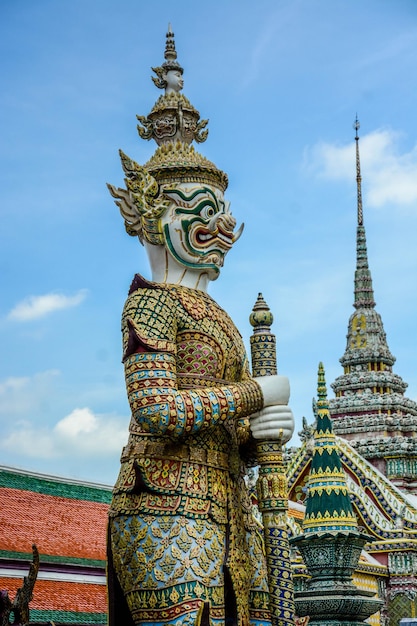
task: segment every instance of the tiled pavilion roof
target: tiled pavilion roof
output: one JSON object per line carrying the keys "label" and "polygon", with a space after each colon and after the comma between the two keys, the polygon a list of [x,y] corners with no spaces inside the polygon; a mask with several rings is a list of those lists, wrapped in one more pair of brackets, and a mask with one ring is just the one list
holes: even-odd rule
{"label": "tiled pavilion roof", "polygon": [[106,622],[107,604],[105,580],[106,538],[107,513],[112,491],[106,486],[70,481],[60,478],[32,474],[9,468],[0,468],[0,589],[7,589],[12,599],[27,572],[33,542],[37,545],[40,555],[40,568],[31,605],[31,622],[44,623],[50,621],[60,624],[102,624]]}

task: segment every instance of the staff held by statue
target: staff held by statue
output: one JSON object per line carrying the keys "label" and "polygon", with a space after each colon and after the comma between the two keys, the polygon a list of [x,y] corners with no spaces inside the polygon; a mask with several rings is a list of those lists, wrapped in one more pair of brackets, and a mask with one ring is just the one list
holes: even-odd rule
{"label": "staff held by statue", "polygon": [[[257,440],[257,460],[259,467],[259,472],[257,484],[258,504],[263,519],[265,548],[267,563],[271,618],[272,626],[289,626],[294,624],[294,598],[287,521],[288,499],[287,481],[282,449],[282,435],[278,433],[277,438],[269,440]],[[250,339],[252,363],[252,373],[254,377],[277,375],[276,339],[270,330],[273,320],[273,316],[260,293],[249,318],[254,330]]]}

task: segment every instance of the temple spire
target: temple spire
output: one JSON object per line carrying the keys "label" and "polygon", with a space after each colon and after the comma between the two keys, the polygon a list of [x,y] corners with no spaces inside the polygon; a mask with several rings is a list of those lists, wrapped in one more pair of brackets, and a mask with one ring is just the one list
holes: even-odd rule
{"label": "temple spire", "polygon": [[366,236],[363,218],[360,162],[359,147],[359,137],[358,132],[360,125],[357,115],[353,126],[356,132],[355,136],[356,148],[356,170],[357,192],[357,257],[354,287],[354,308],[374,308],[375,306],[371,274],[369,269],[367,253]]}
{"label": "temple spire", "polygon": [[306,511],[303,525],[304,535],[327,532],[346,532],[357,533],[357,523],[352,509],[344,472],[340,459],[329,413],[324,368],[321,362],[318,369],[318,380],[317,423],[314,437],[315,443],[308,485],[308,497],[306,501]]}
{"label": "temple spire", "polygon": [[358,221],[358,225],[363,226],[363,209],[362,204],[361,181],[360,161],[359,148],[359,137],[358,132],[360,125],[357,115],[353,126],[356,132],[355,138],[356,146],[356,170],[357,192],[357,207]]}
{"label": "temple spire", "polygon": [[382,601],[373,595],[372,591],[359,590],[353,582],[353,572],[357,570],[360,556],[365,543],[372,539],[358,528],[350,499],[349,491],[329,413],[324,368],[320,362],[318,372],[317,426],[314,436],[315,443],[307,485],[308,493],[302,534],[291,538],[290,543],[298,549],[305,564],[310,577],[300,589],[295,592],[295,610],[299,617],[309,616],[309,626],[356,626],[365,625],[364,620],[381,608]]}
{"label": "temple spire", "polygon": [[404,396],[407,385],[393,370],[395,358],[389,350],[381,316],[375,307],[371,276],[368,264],[362,208],[358,129],[359,123],[357,117],[354,126],[356,133],[356,162],[358,193],[357,258],[355,276],[355,294],[354,311],[349,318],[346,347],[340,362],[345,370],[331,385],[336,397],[330,401],[330,412],[333,419],[333,428],[336,435],[344,437],[354,448],[397,486],[413,494],[417,494],[417,468],[415,462],[417,454],[417,403]]}

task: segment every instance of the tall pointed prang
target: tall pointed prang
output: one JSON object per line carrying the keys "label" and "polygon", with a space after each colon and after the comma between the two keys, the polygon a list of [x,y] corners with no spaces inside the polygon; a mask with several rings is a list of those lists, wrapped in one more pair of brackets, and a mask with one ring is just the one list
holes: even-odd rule
{"label": "tall pointed prang", "polygon": [[329,532],[357,532],[357,523],[353,511],[346,482],[345,475],[338,452],[328,406],[324,367],[320,362],[318,372],[317,426],[314,436],[315,443],[308,484],[308,497],[306,503],[306,511],[303,525],[304,535]]}
{"label": "tall pointed prang", "polygon": [[359,144],[359,138],[358,131],[360,126],[357,116],[353,127],[356,132],[355,138],[356,146],[356,170],[357,192],[357,256],[355,276],[354,297],[354,304],[355,308],[373,308],[375,305],[371,274],[369,269],[367,253],[366,236],[363,218],[361,179]]}
{"label": "tall pointed prang", "polygon": [[403,395],[408,385],[393,370],[395,359],[389,349],[382,319],[375,306],[371,275],[368,264],[367,251],[362,205],[361,172],[359,152],[359,123],[357,117],[355,123],[357,198],[357,256],[354,283],[354,312],[349,319],[345,352],[340,360],[345,372],[331,384],[336,396],[329,404],[335,434],[348,439],[358,452],[368,460],[397,486],[412,493],[417,494],[417,470],[415,461],[417,448],[417,403]]}

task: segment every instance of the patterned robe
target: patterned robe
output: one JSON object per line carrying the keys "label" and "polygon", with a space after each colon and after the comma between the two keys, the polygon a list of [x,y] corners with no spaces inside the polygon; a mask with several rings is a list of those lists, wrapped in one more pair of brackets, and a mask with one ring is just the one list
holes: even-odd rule
{"label": "patterned robe", "polygon": [[[151,283],[136,275],[124,309],[122,323],[126,385],[132,413],[129,440],[122,453],[120,473],[114,489],[109,522],[109,582],[111,623],[115,593],[122,590],[134,624],[216,624],[233,623],[243,626],[269,623],[268,594],[260,528],[251,513],[251,503],[245,481],[245,460],[251,449],[248,416],[263,407],[263,400],[259,386],[250,376],[242,338],[228,315],[206,293],[180,286]],[[112,617],[126,626],[126,617],[121,615]]]}

